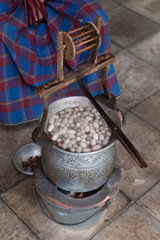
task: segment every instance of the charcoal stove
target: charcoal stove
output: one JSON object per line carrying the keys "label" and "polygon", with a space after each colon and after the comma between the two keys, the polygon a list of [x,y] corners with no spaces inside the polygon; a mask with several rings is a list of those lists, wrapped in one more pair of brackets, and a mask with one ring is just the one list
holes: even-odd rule
{"label": "charcoal stove", "polygon": [[[99,188],[92,191],[83,193],[79,193],[69,192],[59,188],[52,183],[46,176],[43,170],[41,161],[39,161],[36,167],[34,174],[34,193],[36,201],[43,214],[52,221],[57,223],[67,228],[74,230],[80,230],[88,228],[95,224],[101,216],[104,210],[109,206],[111,202],[117,195],[119,191],[120,182],[121,182],[123,174],[123,168],[114,168],[114,169],[107,182]],[[39,200],[39,196],[42,199],[45,205],[51,214],[52,215],[48,215],[42,206]]]}

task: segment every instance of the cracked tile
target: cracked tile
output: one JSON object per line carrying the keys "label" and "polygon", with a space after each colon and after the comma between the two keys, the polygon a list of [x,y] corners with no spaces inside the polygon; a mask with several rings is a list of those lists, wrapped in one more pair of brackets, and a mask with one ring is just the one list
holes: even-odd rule
{"label": "cracked tile", "polygon": [[125,48],[134,43],[144,36],[152,33],[153,31],[160,30],[160,25],[157,23],[133,11],[122,6],[118,6],[108,12],[110,28],[110,36],[112,40],[120,46],[124,48]]}
{"label": "cracked tile", "polygon": [[[130,54],[125,50],[124,50],[117,54],[116,58],[116,62],[114,63],[115,69],[120,87],[121,92],[121,96],[118,100],[120,105],[121,105],[125,108],[129,108],[134,106],[152,94],[160,89],[159,78],[160,80],[160,72],[146,63]],[[152,85],[151,82],[151,78],[152,80]]]}
{"label": "cracked tile", "polygon": [[151,125],[159,130],[160,130],[160,108],[156,106],[160,106],[160,91],[158,91],[158,92],[154,94],[150,97],[141,103],[131,110],[134,114]]}
{"label": "cracked tile", "polygon": [[160,205],[159,201],[160,191],[160,183],[159,183],[156,185],[141,198],[138,202],[143,208],[153,216],[159,221],[160,221]]}
{"label": "cracked tile", "polygon": [[7,206],[0,200],[0,210],[1,214],[0,223],[0,230],[1,228],[0,235],[0,239],[7,240],[28,240],[38,240],[38,239],[25,225]]}
{"label": "cracked tile", "polygon": [[3,126],[5,125],[0,126],[0,136],[3,141],[1,141],[0,150],[0,161],[1,165],[0,172],[1,179],[0,184],[0,191],[4,192],[5,191],[10,187],[14,185],[19,181],[25,178],[27,176],[25,175],[20,173],[14,166],[12,157],[14,153],[18,150],[19,147],[27,143],[28,143],[32,142],[31,135],[34,128],[36,127],[37,123],[33,122],[29,122],[31,123],[27,123],[15,126]]}
{"label": "cracked tile", "polygon": [[160,133],[158,132],[130,113],[127,113],[126,118],[126,124],[123,131],[128,138],[137,149],[142,156],[145,161],[147,162],[148,166],[147,168],[140,168],[131,157],[119,141],[117,141],[117,159],[116,164],[124,169],[124,176],[121,185],[121,189],[134,200],[135,200],[143,194],[152,187],[156,183],[160,180],[160,166],[159,162],[160,150]]}
{"label": "cracked tile", "polygon": [[45,240],[53,240],[53,236],[55,240],[68,240],[72,239],[81,240],[86,240],[105,223],[111,219],[112,217],[116,215],[123,209],[128,205],[128,201],[126,197],[120,192],[117,196],[112,202],[108,209],[104,212],[100,219],[95,225],[88,229],[79,231],[74,231],[67,229],[63,227],[58,224],[52,222],[45,217],[41,212],[36,204],[35,200],[33,196],[32,181],[32,177],[31,177],[18,184],[13,188],[6,192],[1,195],[2,199],[8,204],[25,223],[32,231],[36,233],[39,238]]}
{"label": "cracked tile", "polygon": [[93,240],[100,240],[98,239],[105,240],[105,239],[110,240],[120,239],[127,240],[156,240],[160,239],[160,223],[157,221],[150,215],[137,204],[135,204],[131,207],[113,222],[108,226],[101,231],[98,235],[93,238]]}
{"label": "cracked tile", "polygon": [[133,45],[126,50],[128,51],[134,55],[135,55],[143,60],[149,64],[155,67],[160,70],[160,32],[157,32],[151,36],[141,41],[136,44]]}
{"label": "cracked tile", "polygon": [[160,23],[160,1],[158,0],[140,0],[142,1],[136,0],[131,0],[124,4],[127,7],[147,17],[159,23]]}

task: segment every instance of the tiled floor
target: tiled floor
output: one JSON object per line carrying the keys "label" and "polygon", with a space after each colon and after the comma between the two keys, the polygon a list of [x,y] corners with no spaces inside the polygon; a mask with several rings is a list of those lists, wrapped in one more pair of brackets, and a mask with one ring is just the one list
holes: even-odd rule
{"label": "tiled floor", "polygon": [[0,135],[1,139],[0,152],[0,160],[1,164],[0,173],[0,188],[1,192],[0,199],[0,239],[7,240],[70,240],[74,239],[79,240],[144,240],[160,240],[160,163],[160,84],[160,0],[144,0],[140,1],[136,0],[100,0],[105,11],[107,11],[110,21],[111,51],[116,57],[115,68],[120,86],[121,90],[121,96],[118,100],[118,106],[125,110],[127,122],[123,130],[140,152],[148,164],[148,169],[143,169],[139,168],[124,149],[121,144],[117,142],[117,159],[116,164],[124,169],[124,175],[118,196],[114,199],[110,206],[103,214],[97,224],[87,230],[79,231],[72,231],[50,221],[41,213],[37,206],[33,196],[32,184],[33,178],[20,173],[14,166],[12,160],[13,153],[22,145],[31,142],[31,134],[37,123],[35,122],[25,124],[14,127],[0,126]]}

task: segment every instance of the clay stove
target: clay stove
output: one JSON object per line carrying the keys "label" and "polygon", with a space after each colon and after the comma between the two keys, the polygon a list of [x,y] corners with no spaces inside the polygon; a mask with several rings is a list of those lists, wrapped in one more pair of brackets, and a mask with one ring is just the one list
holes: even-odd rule
{"label": "clay stove", "polygon": [[[120,182],[121,182],[123,174],[123,169],[121,168],[114,169],[108,181],[103,185],[99,188],[92,191],[83,193],[73,192],[69,192],[59,188],[53,184],[51,182],[46,176],[43,170],[41,160],[37,165],[34,174],[34,195],[37,203],[43,214],[52,221],[57,223],[67,228],[74,230],[80,230],[88,228],[95,224],[101,216],[104,210],[109,206],[111,202],[117,195],[119,191]],[[41,205],[39,199],[39,195],[48,209],[51,215],[48,215]]]}

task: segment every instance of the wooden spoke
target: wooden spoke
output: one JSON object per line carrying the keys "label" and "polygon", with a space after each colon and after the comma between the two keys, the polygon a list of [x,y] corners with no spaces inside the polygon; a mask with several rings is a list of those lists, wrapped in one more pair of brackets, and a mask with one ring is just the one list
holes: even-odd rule
{"label": "wooden spoke", "polygon": [[88,25],[87,25],[80,27],[67,32],[69,34],[75,33],[75,32],[83,30],[83,29],[88,27]]}
{"label": "wooden spoke", "polygon": [[74,46],[77,47],[78,47],[85,44],[95,40],[98,38],[96,37],[91,39],[90,39],[80,43],[77,45]]}
{"label": "wooden spoke", "polygon": [[81,33],[76,35],[72,36],[72,39],[76,39],[77,38],[85,35],[94,31],[94,29],[91,29],[91,30],[84,32]]}
{"label": "wooden spoke", "polygon": [[95,44],[97,43],[94,44],[80,50],[75,53],[78,54],[79,54],[92,48],[97,45]]}

